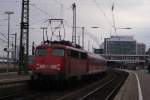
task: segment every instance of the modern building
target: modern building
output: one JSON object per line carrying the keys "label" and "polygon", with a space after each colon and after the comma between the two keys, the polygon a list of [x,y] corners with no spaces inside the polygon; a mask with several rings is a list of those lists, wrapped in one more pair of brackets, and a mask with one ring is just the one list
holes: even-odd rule
{"label": "modern building", "polygon": [[112,36],[109,38],[105,38],[104,43],[104,50],[105,54],[127,54],[132,55],[136,54],[136,40],[133,39],[133,36]]}
{"label": "modern building", "polygon": [[150,55],[150,47],[146,52],[147,55]]}
{"label": "modern building", "polygon": [[145,48],[146,48],[145,44],[141,43],[137,43],[137,41],[132,37],[134,36],[112,36],[109,38],[105,38],[104,41],[104,54],[100,54],[103,56],[109,61],[112,62],[119,63],[119,68],[121,64],[122,65],[125,66],[129,68],[135,69],[140,66],[144,67],[145,63],[145,59],[149,56],[145,55]]}
{"label": "modern building", "polygon": [[137,55],[145,55],[146,49],[146,45],[143,43],[137,43]]}

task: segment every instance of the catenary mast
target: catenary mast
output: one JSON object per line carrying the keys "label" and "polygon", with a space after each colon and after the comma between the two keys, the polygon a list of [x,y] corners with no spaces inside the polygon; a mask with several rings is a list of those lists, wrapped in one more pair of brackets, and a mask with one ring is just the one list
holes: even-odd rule
{"label": "catenary mast", "polygon": [[22,10],[21,17],[20,32],[21,30],[20,37],[20,46],[19,61],[19,72],[20,74],[23,70],[23,72],[27,72],[27,66],[29,51],[29,0],[22,0]]}

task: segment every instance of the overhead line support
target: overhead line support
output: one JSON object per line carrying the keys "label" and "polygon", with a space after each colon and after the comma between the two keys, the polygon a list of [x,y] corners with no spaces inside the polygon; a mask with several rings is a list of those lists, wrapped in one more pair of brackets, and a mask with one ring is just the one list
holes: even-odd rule
{"label": "overhead line support", "polygon": [[22,11],[21,18],[20,31],[21,29],[20,38],[20,46],[19,61],[19,74],[22,72],[26,73],[28,72],[27,68],[28,60],[29,51],[28,53],[29,49],[29,0],[22,0]]}

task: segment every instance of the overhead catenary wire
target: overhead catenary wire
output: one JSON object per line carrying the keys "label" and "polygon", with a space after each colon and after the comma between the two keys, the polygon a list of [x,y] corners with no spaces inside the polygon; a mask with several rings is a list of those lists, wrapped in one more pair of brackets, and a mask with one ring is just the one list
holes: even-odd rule
{"label": "overhead catenary wire", "polygon": [[7,37],[3,34],[5,33],[1,33],[0,31],[0,33],[7,41]]}
{"label": "overhead catenary wire", "polygon": [[14,0],[16,1],[8,0],[10,1],[6,0],[1,0],[0,2],[3,3],[15,3],[22,2],[19,0]]}
{"label": "overhead catenary wire", "polygon": [[[51,16],[50,14],[39,7],[37,7],[35,3],[30,3],[31,6],[38,10],[42,13],[46,15],[50,18],[53,18],[52,14]],[[59,0],[54,0],[55,2],[61,6],[61,12],[64,13],[64,9],[63,11],[64,7],[63,4],[58,1]],[[71,27],[68,22],[68,20],[67,22],[64,18],[65,26],[68,25],[66,26]],[[62,17],[65,15],[61,14]],[[66,9],[68,9],[67,7]]]}
{"label": "overhead catenary wire", "polygon": [[4,42],[2,43],[7,43],[7,41],[1,38],[0,37],[0,41]]}
{"label": "overhead catenary wire", "polygon": [[32,3],[28,4],[37,9],[44,14],[50,17],[50,18],[54,17],[42,9],[36,6],[37,5],[33,3],[31,4]]}
{"label": "overhead catenary wire", "polygon": [[101,6],[99,6],[98,2],[95,0],[92,1],[95,2],[95,3],[99,10],[104,16],[109,25],[112,27],[112,23],[111,22],[104,11],[102,10]]}

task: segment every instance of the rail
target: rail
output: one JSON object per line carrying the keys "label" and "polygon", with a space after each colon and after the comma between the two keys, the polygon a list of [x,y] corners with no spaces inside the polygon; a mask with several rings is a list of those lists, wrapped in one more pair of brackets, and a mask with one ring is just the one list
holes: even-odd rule
{"label": "rail", "polygon": [[115,71],[115,74],[113,73],[108,76],[106,76],[108,77],[104,79],[90,85],[84,88],[82,88],[76,91],[73,91],[73,92],[58,98],[55,100],[73,100],[71,99],[75,100],[73,99],[78,100],[93,100],[94,97],[94,100],[99,100],[101,97],[101,100],[111,100],[115,95],[121,86],[124,82],[128,75],[128,73],[120,71]]}

